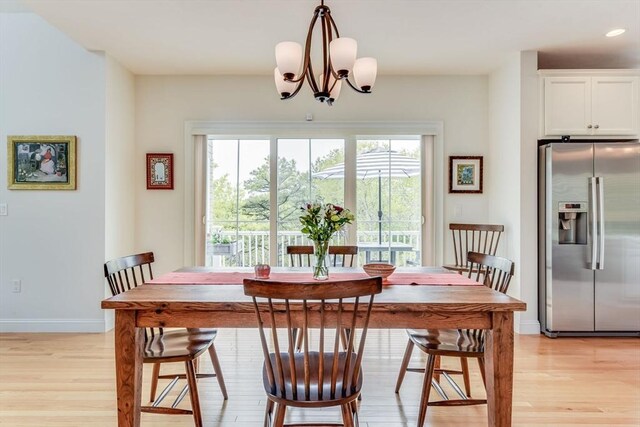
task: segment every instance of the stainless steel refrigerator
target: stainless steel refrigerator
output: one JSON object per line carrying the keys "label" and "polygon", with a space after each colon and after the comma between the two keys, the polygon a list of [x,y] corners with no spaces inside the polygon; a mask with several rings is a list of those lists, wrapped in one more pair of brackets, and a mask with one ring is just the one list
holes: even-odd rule
{"label": "stainless steel refrigerator", "polygon": [[548,336],[577,335],[640,335],[640,143],[634,142],[591,142],[547,143],[539,147],[539,318],[542,332]]}

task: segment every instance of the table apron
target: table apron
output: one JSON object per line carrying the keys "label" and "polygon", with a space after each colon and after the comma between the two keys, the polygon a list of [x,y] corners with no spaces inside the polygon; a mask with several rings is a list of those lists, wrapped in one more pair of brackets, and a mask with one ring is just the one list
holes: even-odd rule
{"label": "table apron", "polygon": [[[492,325],[492,312],[426,312],[404,311],[389,311],[382,313],[373,311],[370,320],[369,327],[383,329],[427,328],[491,329]],[[253,328],[258,327],[255,312],[232,312],[223,310],[217,311],[184,311],[157,309],[155,310],[138,310],[136,314],[136,327],[167,327],[234,328]],[[310,313],[307,320],[310,327],[316,327],[320,325],[320,313]],[[292,312],[291,317],[293,326],[302,326],[304,322],[301,313]],[[326,325],[335,324],[336,313],[327,311],[325,319]],[[342,321],[343,326],[351,321],[352,312],[344,311]],[[276,323],[286,322],[284,313],[277,315]],[[269,325],[268,317],[264,316],[265,325]],[[358,327],[363,324],[359,320]]]}

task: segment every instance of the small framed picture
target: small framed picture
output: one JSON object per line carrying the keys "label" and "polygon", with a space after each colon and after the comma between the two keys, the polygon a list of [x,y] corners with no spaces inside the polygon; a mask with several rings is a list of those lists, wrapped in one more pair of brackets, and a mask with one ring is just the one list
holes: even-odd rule
{"label": "small framed picture", "polygon": [[449,156],[449,193],[482,193],[483,189],[483,156]]}
{"label": "small framed picture", "polygon": [[26,190],[76,190],[76,136],[7,136],[7,156],[8,188]]}
{"label": "small framed picture", "polygon": [[146,160],[147,182],[147,189],[160,189],[171,190],[174,188],[173,177],[173,153],[146,153]]}

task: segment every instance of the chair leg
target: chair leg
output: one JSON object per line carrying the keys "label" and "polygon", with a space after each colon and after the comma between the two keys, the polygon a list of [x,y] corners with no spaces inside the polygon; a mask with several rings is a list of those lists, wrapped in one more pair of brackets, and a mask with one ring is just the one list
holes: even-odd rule
{"label": "chair leg", "polygon": [[423,382],[423,386],[421,396],[420,406],[418,418],[417,427],[422,427],[425,421],[428,404],[429,396],[431,388],[431,383],[435,366],[435,362],[436,356],[429,354],[427,360],[425,369],[425,373]]}
{"label": "chair leg", "polygon": [[343,422],[344,427],[354,427],[354,423],[353,414],[350,402],[349,404],[347,404],[341,405]]}
{"label": "chair leg", "polygon": [[479,366],[482,379],[482,380],[486,391],[486,387],[485,368],[484,359],[482,358],[478,358],[478,364]]}
{"label": "chair leg", "polygon": [[270,427],[271,423],[270,423],[272,416],[274,406],[274,402],[267,398],[264,421],[264,427]]}
{"label": "chair leg", "polygon": [[433,379],[438,383],[440,383],[440,373],[437,371],[440,369],[441,365],[441,358],[438,354],[437,356],[435,356],[434,368]]}
{"label": "chair leg", "polygon": [[154,403],[157,390],[158,380],[159,375],[160,371],[160,363],[154,363],[151,381],[150,397],[149,401]]}
{"label": "chair leg", "polygon": [[276,407],[276,411],[274,419],[273,427],[283,427],[286,413],[286,405],[281,404],[277,404]]}
{"label": "chair leg", "polygon": [[471,397],[469,371],[467,358],[466,357],[462,357],[460,358],[461,368],[465,388],[465,392],[467,397]]}
{"label": "chair leg", "polygon": [[225,401],[228,397],[226,387],[223,376],[216,350],[215,349],[215,345],[212,343],[208,350],[212,363],[214,371],[222,393]]}
{"label": "chair leg", "polygon": [[195,368],[192,360],[185,361],[186,374],[188,383],[194,421],[196,427],[202,427],[203,422],[200,409],[200,405],[197,386],[197,382]]}
{"label": "chair leg", "polygon": [[407,345],[398,376],[396,385],[395,389],[395,393],[399,393],[399,391],[403,382],[412,353],[414,347],[414,343],[409,339]]}

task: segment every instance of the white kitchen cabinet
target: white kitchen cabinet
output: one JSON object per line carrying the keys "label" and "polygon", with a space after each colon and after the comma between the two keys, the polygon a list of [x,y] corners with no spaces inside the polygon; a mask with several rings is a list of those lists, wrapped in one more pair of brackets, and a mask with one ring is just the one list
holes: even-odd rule
{"label": "white kitchen cabinet", "polygon": [[638,136],[639,116],[640,112],[638,92],[640,78],[636,75],[608,75],[600,73],[596,75],[589,75],[583,74],[575,75],[543,76],[543,111],[544,135],[551,136],[569,135],[574,136]]}

